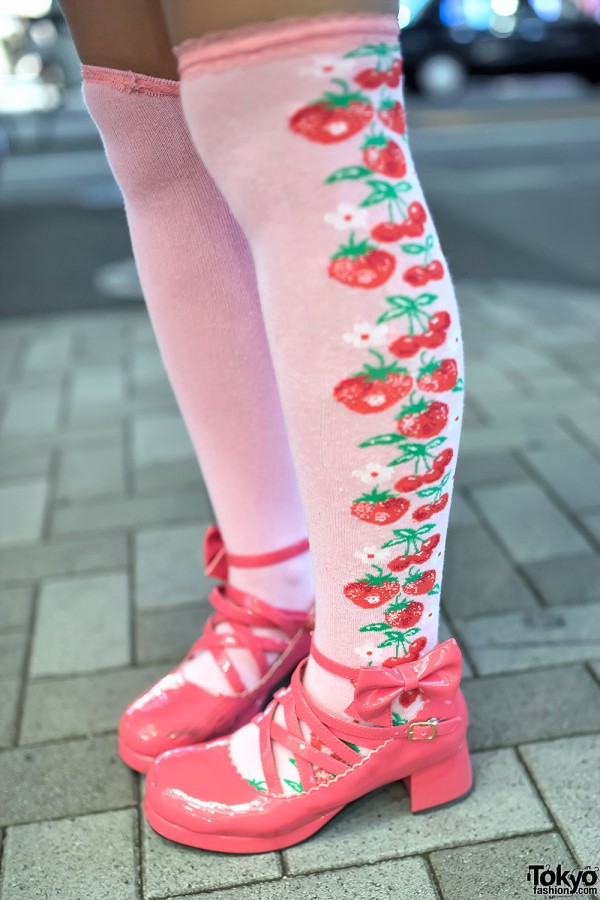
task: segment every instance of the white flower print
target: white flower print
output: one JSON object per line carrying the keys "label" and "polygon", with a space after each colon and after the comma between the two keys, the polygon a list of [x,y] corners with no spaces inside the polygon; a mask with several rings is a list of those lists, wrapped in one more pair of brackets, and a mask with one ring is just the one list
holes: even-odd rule
{"label": "white flower print", "polygon": [[354,652],[358,655],[361,661],[365,665],[378,665],[382,662],[386,655],[385,650],[376,646],[375,644],[366,644],[362,646],[354,648]]}
{"label": "white flower print", "polygon": [[380,563],[385,563],[389,558],[393,551],[392,548],[380,548],[373,546],[368,546],[361,551],[357,551],[354,556],[367,566]]}
{"label": "white flower print", "polygon": [[389,327],[385,324],[371,324],[367,322],[359,322],[354,324],[352,332],[346,332],[343,336],[343,341],[356,348],[367,347],[375,347],[385,345],[389,339]]}
{"label": "white flower print", "polygon": [[362,209],[350,203],[340,203],[335,213],[325,213],[324,218],[325,222],[333,226],[336,230],[341,231],[364,228],[368,228],[369,223],[368,212],[366,209]]}
{"label": "white flower print", "polygon": [[360,470],[354,470],[352,474],[366,484],[382,484],[390,482],[393,477],[393,470],[389,467],[381,465],[377,463],[370,463]]}
{"label": "white flower print", "polygon": [[310,65],[304,66],[300,69],[300,75],[316,78],[322,78],[347,77],[353,66],[355,60],[349,59],[341,59],[333,55],[320,55],[315,57]]}

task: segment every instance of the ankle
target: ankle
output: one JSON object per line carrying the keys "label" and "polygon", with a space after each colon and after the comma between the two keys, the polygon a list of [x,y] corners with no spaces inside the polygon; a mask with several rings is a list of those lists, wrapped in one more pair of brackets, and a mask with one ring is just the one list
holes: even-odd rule
{"label": "ankle", "polygon": [[307,551],[290,559],[266,566],[249,568],[230,565],[228,573],[228,581],[231,586],[254,596],[275,607],[289,610],[308,611],[314,602],[314,585],[311,554]]}
{"label": "ankle", "polygon": [[348,719],[345,709],[350,705],[354,696],[354,689],[351,681],[340,676],[335,675],[321,667],[311,654],[308,659],[303,679],[303,685],[307,695],[320,709],[341,719]]}

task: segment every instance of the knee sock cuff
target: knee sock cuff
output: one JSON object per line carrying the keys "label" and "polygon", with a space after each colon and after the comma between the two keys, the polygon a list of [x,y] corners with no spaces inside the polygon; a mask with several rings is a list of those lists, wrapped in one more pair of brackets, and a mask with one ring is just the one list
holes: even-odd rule
{"label": "knee sock cuff", "polygon": [[87,83],[93,83],[106,85],[124,93],[139,93],[151,96],[179,96],[179,82],[174,80],[160,78],[123,70],[84,64],[81,68],[83,80]]}
{"label": "knee sock cuff", "polygon": [[396,16],[382,14],[347,13],[325,15],[303,18],[289,18],[256,25],[245,26],[227,31],[206,34],[199,38],[188,39],[175,48],[181,78],[237,67],[243,67],[273,59],[304,54],[308,52],[334,52],[347,44],[348,37],[369,38],[398,41],[399,27]]}

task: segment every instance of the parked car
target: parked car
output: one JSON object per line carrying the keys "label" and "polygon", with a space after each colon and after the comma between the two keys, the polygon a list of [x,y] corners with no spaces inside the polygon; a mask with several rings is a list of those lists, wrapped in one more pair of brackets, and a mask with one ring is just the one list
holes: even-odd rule
{"label": "parked car", "polygon": [[594,83],[600,82],[600,0],[576,3],[572,0],[401,0],[400,14],[407,85],[432,98],[442,99],[457,96],[465,86],[470,75],[491,75],[525,73],[575,73]]}

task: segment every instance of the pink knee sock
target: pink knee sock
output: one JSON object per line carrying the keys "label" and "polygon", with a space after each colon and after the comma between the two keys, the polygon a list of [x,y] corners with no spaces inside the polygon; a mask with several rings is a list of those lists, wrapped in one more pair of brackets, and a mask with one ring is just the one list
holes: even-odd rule
{"label": "pink knee sock", "polygon": [[[258,299],[253,265],[248,243],[223,198],[195,152],[182,113],[178,82],[84,65],[84,89],[87,105],[102,135],[112,169],[123,192],[135,258],[162,357],[200,463],[224,540],[232,553],[246,555],[269,552],[294,543],[307,534]],[[261,569],[231,569],[230,583],[278,607],[308,608],[313,599],[312,574],[308,553],[287,562]],[[204,653],[199,680],[219,679],[220,672],[211,670],[212,656]]]}
{"label": "pink knee sock", "polygon": [[[289,21],[188,41],[179,49],[183,107],[196,147],[249,239],[257,271],[258,286],[307,519],[316,579],[316,647],[343,665],[396,664],[431,650],[437,641],[439,598],[445,540],[462,411],[462,349],[455,295],[414,167],[405,132],[396,20],[389,16],[339,16]],[[311,657],[304,683],[322,707],[341,715],[353,695],[350,683],[323,670]],[[417,692],[410,692],[395,720],[412,718],[421,706]]]}

